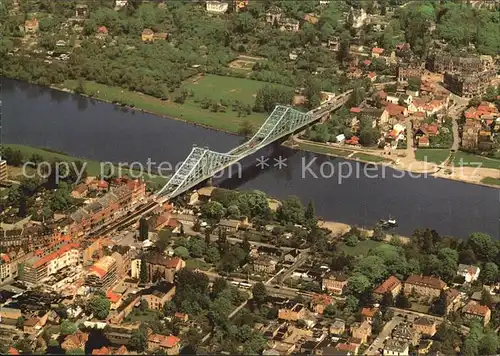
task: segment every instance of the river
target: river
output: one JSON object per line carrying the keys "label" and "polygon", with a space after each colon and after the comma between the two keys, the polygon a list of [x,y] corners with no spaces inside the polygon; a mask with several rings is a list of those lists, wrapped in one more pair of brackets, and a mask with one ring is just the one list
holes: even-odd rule
{"label": "river", "polygon": [[[292,150],[278,145],[273,145],[244,160],[240,178],[236,176],[239,170],[234,170],[231,179],[216,178],[213,182],[227,188],[250,189],[259,189],[278,199],[293,195],[297,196],[306,204],[310,199],[314,202],[317,214],[324,219],[370,227],[380,219],[392,216],[398,219],[399,227],[394,231],[408,237],[415,228],[427,227],[435,229],[442,234],[465,237],[472,232],[481,231],[499,237],[500,195],[497,189],[448,180],[422,176],[413,177],[395,170],[311,153]],[[241,143],[240,137],[215,131],[137,111],[119,108],[113,105],[31,84],[4,79],[2,95],[3,107],[3,137],[5,143],[15,143],[64,151],[69,154],[95,160],[117,162],[145,162],[149,159],[157,163],[166,161],[174,165],[186,158],[194,144],[225,152]],[[261,155],[268,159],[262,169],[255,166]],[[355,172],[348,177],[340,179],[341,175],[347,176],[349,170]],[[283,163],[280,168],[276,166],[280,157]]]}

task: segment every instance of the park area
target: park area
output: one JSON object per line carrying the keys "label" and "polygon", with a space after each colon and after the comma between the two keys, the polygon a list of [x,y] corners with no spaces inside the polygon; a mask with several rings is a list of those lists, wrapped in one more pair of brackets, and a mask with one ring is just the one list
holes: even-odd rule
{"label": "park area", "polygon": [[453,165],[457,167],[485,168],[500,169],[500,159],[487,157],[482,156],[460,151],[457,151],[453,156]]}
{"label": "park area", "polygon": [[[264,122],[267,117],[265,113],[252,112],[257,91],[267,83],[248,79],[214,75],[197,75],[185,81],[181,88],[172,93],[170,99],[164,100],[137,92],[88,81],[84,83],[85,93],[92,93],[95,98],[108,102],[119,103],[139,109],[154,114],[186,121],[220,130],[236,133],[239,131],[241,123],[246,120],[251,122],[255,131]],[[64,89],[76,90],[78,81],[69,80],[63,84]],[[181,93],[187,93],[183,101],[176,102]]]}
{"label": "park area", "polygon": [[425,149],[417,149],[415,153],[416,157],[417,160],[422,161],[438,164],[438,165],[444,162],[448,158],[450,154],[450,150],[448,149],[427,149],[423,148]]}

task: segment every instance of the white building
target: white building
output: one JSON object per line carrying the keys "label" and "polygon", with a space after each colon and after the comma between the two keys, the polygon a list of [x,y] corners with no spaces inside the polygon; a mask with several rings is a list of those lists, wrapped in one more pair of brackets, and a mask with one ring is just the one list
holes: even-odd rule
{"label": "white building", "polygon": [[76,244],[67,244],[68,248],[62,248],[58,251],[63,252],[59,255],[56,254],[52,260],[48,261],[47,268],[47,274],[48,276],[52,275],[56,273],[60,270],[67,267],[71,266],[75,266],[79,264],[80,260],[80,252]]}
{"label": "white building", "polygon": [[206,2],[206,8],[207,12],[211,13],[220,14],[227,12],[228,8],[228,3],[219,1],[214,1],[210,0]]}
{"label": "white building", "polygon": [[463,276],[465,278],[465,282],[470,283],[477,280],[479,276],[480,272],[480,268],[476,266],[471,265],[459,264],[457,272],[457,275]]}
{"label": "white building", "polygon": [[124,7],[127,6],[128,3],[127,0],[115,0],[115,9],[119,9]]}
{"label": "white building", "polygon": [[361,28],[364,24],[367,19],[367,14],[363,8],[359,9],[355,9],[351,7],[351,11],[353,18],[353,23],[352,27],[356,29]]}

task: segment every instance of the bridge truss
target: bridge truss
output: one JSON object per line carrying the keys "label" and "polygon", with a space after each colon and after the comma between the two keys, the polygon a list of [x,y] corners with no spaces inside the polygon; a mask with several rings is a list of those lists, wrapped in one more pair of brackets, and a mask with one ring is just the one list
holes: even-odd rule
{"label": "bridge truss", "polygon": [[179,168],[160,191],[156,193],[157,200],[165,201],[175,197],[192,188],[217,173],[259,150],[269,144],[276,141],[317,120],[327,113],[339,107],[345,103],[351,90],[336,97],[333,101],[325,103],[319,107],[306,113],[301,112],[290,107],[278,105],[251,139],[226,153],[219,153],[206,148],[194,147],[189,155]]}

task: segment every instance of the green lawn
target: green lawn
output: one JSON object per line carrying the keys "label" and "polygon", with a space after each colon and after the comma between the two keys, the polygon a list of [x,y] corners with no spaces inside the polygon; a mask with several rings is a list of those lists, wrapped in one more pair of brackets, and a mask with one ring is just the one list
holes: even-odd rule
{"label": "green lawn", "polygon": [[315,145],[315,144],[300,142],[298,148],[305,151],[308,151],[320,154],[333,155],[333,156],[346,157],[352,153],[354,152],[352,151],[335,148],[330,147],[322,145]]}
{"label": "green lawn", "polygon": [[439,164],[443,163],[449,156],[450,154],[450,150],[446,149],[417,149],[415,153],[416,155],[416,159],[421,161],[425,161],[434,163]]}
{"label": "green lawn", "polygon": [[157,320],[158,318],[158,312],[154,310],[148,310],[142,311],[138,308],[134,308],[127,318],[132,322],[138,321],[143,322],[151,321],[153,320]]}
{"label": "green lawn", "polygon": [[[86,163],[87,172],[89,176],[98,176],[101,172],[101,167],[100,162],[77,157],[70,156],[66,154],[53,152],[47,149],[39,148],[34,148],[34,147],[16,144],[4,144],[3,147],[9,147],[13,149],[21,151],[22,154],[25,160],[29,160],[33,154],[37,154],[41,156],[44,161],[51,162],[73,162],[79,160]],[[145,176],[143,177],[146,182],[150,182],[154,184],[165,184],[167,179],[157,176]],[[122,166],[122,174],[126,174],[129,170]]]}
{"label": "green lawn", "polygon": [[460,151],[458,151],[454,154],[453,163],[454,166],[475,167],[487,168],[500,169],[500,159],[490,158],[468,153]]}
{"label": "green lawn", "polygon": [[486,177],[481,180],[482,183],[492,185],[496,185],[500,186],[500,179],[498,178]]}
{"label": "green lawn", "polygon": [[381,242],[368,239],[367,240],[361,241],[355,246],[354,247],[348,246],[343,243],[344,242],[340,243],[340,249],[348,255],[354,256],[358,256],[361,255],[366,256],[370,250],[378,246],[384,242]]}
{"label": "green lawn", "polygon": [[210,269],[211,265],[203,261],[196,259],[192,258],[194,259],[187,259],[186,262],[186,268],[191,269],[196,269],[205,270],[205,271]]}
{"label": "green lawn", "polygon": [[382,157],[368,154],[363,153],[359,152],[361,153],[356,153],[351,157],[354,158],[358,158],[361,160],[369,162],[373,162],[377,163],[382,162],[386,162],[391,161],[387,159]]}
{"label": "green lawn", "polygon": [[[257,90],[267,83],[248,79],[211,75],[206,75],[197,80],[187,82],[181,86],[191,91],[195,95],[187,99],[184,104],[178,104],[170,100],[163,100],[140,93],[131,91],[117,87],[113,87],[93,82],[85,82],[85,91],[94,93],[97,99],[113,102],[122,102],[151,113],[187,121],[217,129],[237,133],[243,120],[250,120],[256,130],[265,120],[268,115],[261,113],[253,113],[247,116],[238,117],[238,113],[232,111],[231,104],[225,112],[213,112],[208,109],[203,109],[194,101],[206,98],[214,100],[223,100],[227,102],[238,100],[242,103],[253,106]],[[62,87],[74,90],[78,82],[67,80]],[[177,94],[171,94],[173,98]]]}

